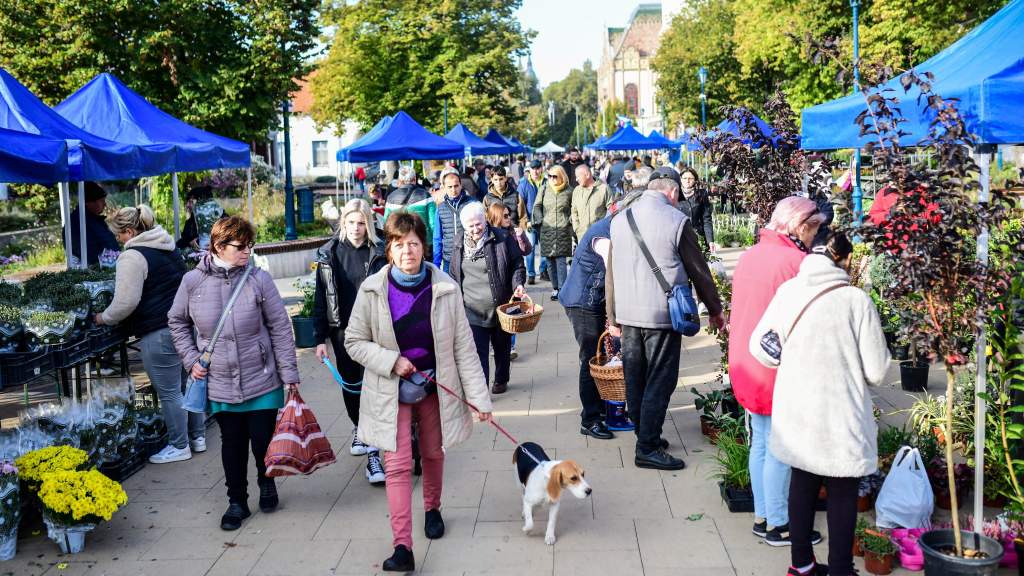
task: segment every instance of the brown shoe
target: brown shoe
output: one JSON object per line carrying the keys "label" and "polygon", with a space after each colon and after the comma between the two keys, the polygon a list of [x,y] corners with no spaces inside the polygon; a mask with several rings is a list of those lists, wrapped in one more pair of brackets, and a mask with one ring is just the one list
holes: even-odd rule
{"label": "brown shoe", "polygon": [[502,394],[506,392],[508,388],[508,383],[501,383],[495,382],[492,386],[491,390],[492,394]]}

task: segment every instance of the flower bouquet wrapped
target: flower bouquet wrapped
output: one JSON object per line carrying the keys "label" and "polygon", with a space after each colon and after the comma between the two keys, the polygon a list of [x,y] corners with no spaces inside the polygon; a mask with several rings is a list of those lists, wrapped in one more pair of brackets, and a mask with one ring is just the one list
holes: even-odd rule
{"label": "flower bouquet wrapped", "polygon": [[99,464],[114,464],[131,458],[135,451],[135,442],[138,431],[136,415],[131,398],[132,392],[131,383],[126,386],[110,386],[102,388],[94,393],[95,427],[98,439]]}
{"label": "flower bouquet wrapped", "polygon": [[93,529],[100,521],[109,520],[117,509],[129,501],[121,485],[95,470],[54,472],[46,475],[38,492],[49,537],[59,545],[63,553],[76,554],[84,548],[85,534]]}
{"label": "flower bouquet wrapped", "polygon": [[166,433],[166,425],[162,414],[158,409],[151,407],[143,407],[136,410],[138,426],[138,437],[144,443],[157,441],[162,439]]}
{"label": "flower bouquet wrapped", "polygon": [[20,343],[23,330],[23,326],[20,309],[13,305],[0,303],[0,353],[12,353],[16,351]]}
{"label": "flower bouquet wrapped", "polygon": [[18,470],[14,463],[8,460],[1,460],[0,465],[0,561],[5,561],[14,558],[16,552],[17,532],[21,511],[19,492]]}

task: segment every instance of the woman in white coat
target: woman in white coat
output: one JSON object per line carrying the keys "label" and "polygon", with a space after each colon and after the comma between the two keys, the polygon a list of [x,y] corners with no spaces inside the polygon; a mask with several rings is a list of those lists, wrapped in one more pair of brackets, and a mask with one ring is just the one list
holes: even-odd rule
{"label": "woman in white coat", "polygon": [[345,346],[352,359],[365,367],[359,413],[358,438],[383,450],[387,494],[395,553],[381,565],[384,571],[413,571],[415,567],[412,551],[412,421],[418,422],[419,445],[422,461],[426,537],[433,540],[444,536],[444,525],[440,511],[444,456],[443,450],[465,440],[472,434],[472,414],[460,399],[440,390],[422,375],[427,374],[480,409],[482,420],[489,420],[492,407],[487,384],[465,312],[460,288],[448,275],[423,259],[426,234],[424,222],[415,214],[402,210],[391,213],[385,226],[387,266],[364,280],[359,289],[345,335]]}
{"label": "woman in white coat", "polygon": [[[770,449],[777,459],[793,467],[789,496],[790,536],[792,543],[790,576],[829,574],[836,576],[853,575],[852,547],[859,479],[877,470],[876,427],[868,385],[879,385],[884,379],[890,360],[878,313],[867,293],[850,284],[847,270],[852,246],[844,234],[832,232],[825,244],[803,260],[797,276],[781,285],[748,342],[751,354],[765,366],[778,366],[774,394]],[[811,543],[815,502],[822,483],[828,488],[829,566],[816,563]],[[773,339],[782,350],[778,359],[771,352]]]}

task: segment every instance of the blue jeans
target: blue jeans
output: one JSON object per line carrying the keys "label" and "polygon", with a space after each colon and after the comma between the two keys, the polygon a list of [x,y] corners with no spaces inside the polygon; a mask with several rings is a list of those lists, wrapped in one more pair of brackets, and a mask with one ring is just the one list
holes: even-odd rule
{"label": "blue jeans", "polygon": [[[527,233],[533,248],[533,249],[529,255],[525,256],[528,277],[532,278],[537,275],[535,264],[539,250],[539,242],[536,230],[530,230]],[[541,263],[539,273],[542,273],[547,270],[547,263],[546,258],[540,257]]]}
{"label": "blue jeans", "polygon": [[175,349],[169,328],[166,327],[146,334],[138,340],[140,354],[144,367],[157,394],[161,410],[168,432],[168,444],[180,449],[188,447],[189,441],[205,436],[205,415],[185,411],[182,407],[182,393],[184,384],[187,380],[187,374]]}
{"label": "blue jeans", "polygon": [[754,500],[756,518],[764,518],[771,527],[787,525],[789,521],[788,510],[788,500],[791,471],[790,467],[776,459],[771,453],[769,446],[771,430],[771,416],[760,415],[751,413],[750,418],[752,435],[749,462],[749,469]]}
{"label": "blue jeans", "polygon": [[552,285],[553,290],[559,290],[566,280],[567,272],[567,257],[547,257],[548,270]]}

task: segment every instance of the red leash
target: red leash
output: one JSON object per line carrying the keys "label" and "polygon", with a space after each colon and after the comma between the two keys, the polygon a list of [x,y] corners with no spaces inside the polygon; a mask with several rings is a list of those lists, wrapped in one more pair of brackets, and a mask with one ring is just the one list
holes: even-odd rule
{"label": "red leash", "polygon": [[[472,410],[478,414],[483,414],[476,406],[466,400],[449,388],[438,382],[429,375],[418,370],[417,373],[462,402]],[[520,443],[506,430],[499,424],[495,420],[492,415],[489,423],[510,440],[514,444],[518,447]]]}

